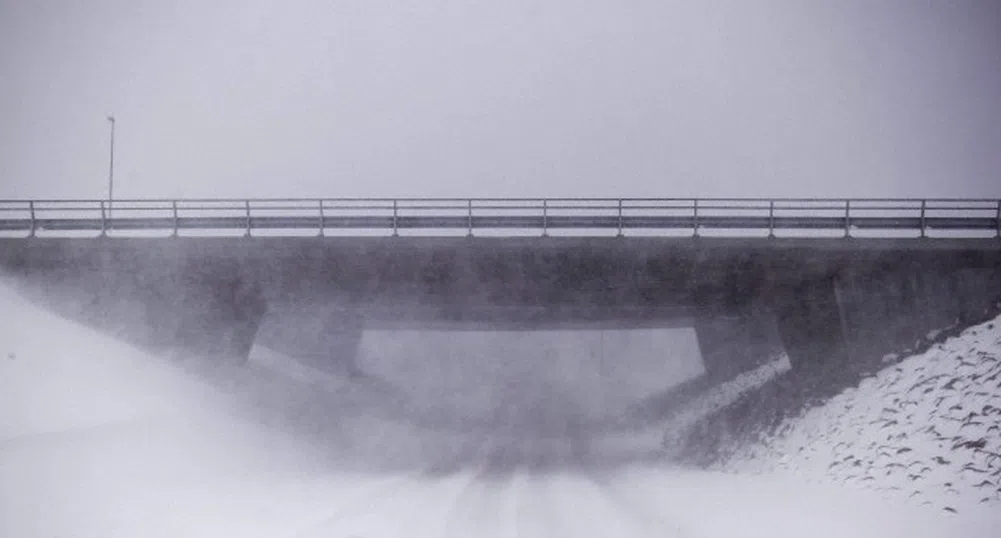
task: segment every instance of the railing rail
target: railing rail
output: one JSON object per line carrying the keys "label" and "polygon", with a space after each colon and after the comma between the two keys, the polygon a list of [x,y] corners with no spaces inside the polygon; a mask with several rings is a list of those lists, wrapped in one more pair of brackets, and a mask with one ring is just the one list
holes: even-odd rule
{"label": "railing rail", "polygon": [[786,235],[849,238],[876,232],[905,233],[920,239],[941,232],[962,237],[1001,237],[1001,200],[961,198],[917,199],[893,198],[851,199],[787,198],[320,198],[229,199],[192,198],[180,199],[66,200],[0,200],[0,230],[4,235],[47,236],[70,232],[93,232],[100,236],[122,232],[160,231],[176,237],[184,232],[232,232],[250,236],[262,231],[280,235],[306,232],[321,236],[333,231],[355,233],[363,230],[393,236],[404,234],[447,233],[474,235],[479,232],[514,235],[536,234],[543,237],[562,232],[583,235],[617,235],[668,233],[694,236],[759,234],[771,238]]}

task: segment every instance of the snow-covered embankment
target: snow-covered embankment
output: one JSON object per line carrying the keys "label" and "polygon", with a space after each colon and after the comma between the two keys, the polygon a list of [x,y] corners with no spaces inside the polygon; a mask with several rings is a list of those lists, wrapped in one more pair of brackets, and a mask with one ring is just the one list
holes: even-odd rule
{"label": "snow-covered embankment", "polygon": [[741,448],[720,467],[737,472],[792,472],[816,481],[830,481],[860,486],[952,511],[994,507],[1001,510],[1001,318],[965,330],[960,335],[884,369],[819,406],[784,421],[774,435],[763,435],[759,442]]}

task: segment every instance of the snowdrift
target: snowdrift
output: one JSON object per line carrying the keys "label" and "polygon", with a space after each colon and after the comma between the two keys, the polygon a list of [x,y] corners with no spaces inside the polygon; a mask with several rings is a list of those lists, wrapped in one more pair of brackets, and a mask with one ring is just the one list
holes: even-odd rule
{"label": "snowdrift", "polygon": [[887,367],[848,390],[797,416],[783,421],[773,434],[762,434],[757,442],[741,447],[719,468],[739,472],[792,472],[815,481],[828,481],[871,489],[952,512],[979,508],[1001,510],[1001,317],[968,329],[924,352]]}

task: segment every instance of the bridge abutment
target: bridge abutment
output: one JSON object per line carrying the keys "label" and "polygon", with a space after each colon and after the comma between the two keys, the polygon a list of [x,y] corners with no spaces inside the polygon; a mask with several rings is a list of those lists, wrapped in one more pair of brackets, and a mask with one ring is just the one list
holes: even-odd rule
{"label": "bridge abutment", "polygon": [[748,371],[765,363],[783,348],[778,336],[775,317],[765,309],[754,308],[747,310],[722,314],[703,314],[696,319],[694,327],[704,367],[708,376],[715,381],[721,382],[732,379],[741,373]]}
{"label": "bridge abutment", "polygon": [[267,308],[267,304],[258,286],[252,282],[240,277],[238,271],[227,275],[212,275],[189,278],[181,287],[179,303],[169,308],[167,314],[176,320],[172,333],[163,335],[172,340],[173,347],[181,348],[212,359],[243,361],[248,358]]}
{"label": "bridge abutment", "polygon": [[345,308],[312,306],[296,308],[293,304],[283,308],[277,308],[269,315],[262,325],[258,341],[263,345],[312,368],[338,375],[355,376],[362,373],[358,364],[358,352],[364,328],[364,320],[358,313]]}
{"label": "bridge abutment", "polygon": [[846,361],[844,322],[835,279],[830,277],[806,280],[782,289],[774,301],[774,306],[779,336],[794,369],[801,372],[826,372],[839,368]]}
{"label": "bridge abutment", "polygon": [[901,264],[882,271],[845,271],[837,283],[845,325],[846,340],[854,363],[878,365],[878,359],[886,354],[918,349],[943,329],[961,328],[996,314],[998,301],[1001,297],[1001,267],[938,268],[917,264]]}
{"label": "bridge abutment", "polygon": [[938,267],[929,264],[901,263],[863,271],[845,270],[829,278],[806,280],[780,290],[773,303],[781,340],[796,370],[817,372],[842,371],[849,374],[875,371],[881,367],[881,358],[888,354],[915,351],[926,345],[944,330],[958,329],[997,314],[1001,297],[1001,267]]}
{"label": "bridge abutment", "polygon": [[112,335],[133,345],[160,353],[193,355],[212,360],[242,361],[248,357],[267,305],[259,280],[242,269],[241,264],[233,261],[184,256],[168,248],[142,250],[99,248],[91,252],[84,249],[63,250],[62,261],[14,277],[21,281],[24,292],[63,316]]}

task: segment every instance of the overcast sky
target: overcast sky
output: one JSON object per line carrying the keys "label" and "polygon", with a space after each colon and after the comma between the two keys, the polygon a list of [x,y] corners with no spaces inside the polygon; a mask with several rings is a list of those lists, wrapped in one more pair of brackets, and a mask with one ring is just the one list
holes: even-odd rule
{"label": "overcast sky", "polygon": [[117,116],[116,197],[236,196],[1001,196],[1001,2],[994,0],[685,1],[655,0],[483,0],[449,1],[325,0],[266,2],[259,0],[0,0],[0,197],[104,197],[107,179],[109,112]]}

